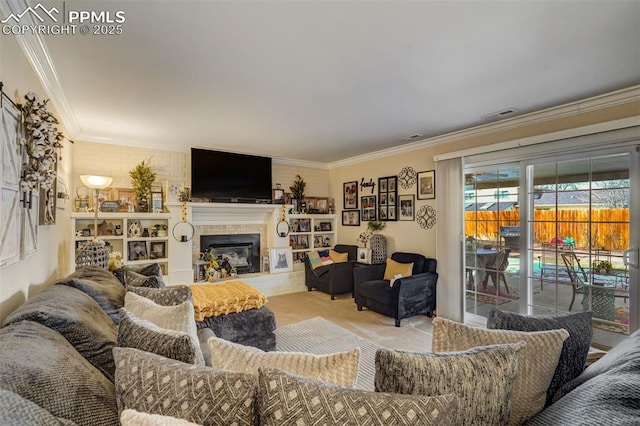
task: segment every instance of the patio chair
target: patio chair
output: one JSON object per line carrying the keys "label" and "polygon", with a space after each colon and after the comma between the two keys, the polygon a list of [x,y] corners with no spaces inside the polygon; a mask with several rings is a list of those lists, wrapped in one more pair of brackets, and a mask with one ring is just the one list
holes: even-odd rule
{"label": "patio chair", "polygon": [[[571,311],[577,294],[584,294],[584,283],[589,281],[587,275],[580,263],[580,259],[572,252],[568,253],[561,253],[561,256],[565,265],[569,278],[572,284],[572,299],[568,310]],[[582,278],[579,277],[577,272],[574,268],[574,264],[578,269],[581,272]]]}
{"label": "patio chair", "polygon": [[489,277],[491,277],[493,283],[499,295],[500,278],[502,278],[507,293],[511,293],[507,284],[505,272],[509,265],[509,255],[512,250],[507,248],[498,252],[494,260],[491,264],[486,267],[486,275],[483,281],[485,289],[488,282]]}

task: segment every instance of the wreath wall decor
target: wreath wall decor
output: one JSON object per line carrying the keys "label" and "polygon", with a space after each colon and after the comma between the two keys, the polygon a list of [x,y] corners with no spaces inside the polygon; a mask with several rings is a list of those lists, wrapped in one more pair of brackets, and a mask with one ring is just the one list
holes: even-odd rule
{"label": "wreath wall decor", "polygon": [[411,166],[407,166],[402,169],[398,175],[399,186],[404,189],[408,189],[412,187],[417,181],[417,173]]}
{"label": "wreath wall decor", "polygon": [[430,206],[422,206],[417,214],[417,221],[421,228],[425,229],[429,229],[433,227],[436,223],[436,212],[434,208]]}

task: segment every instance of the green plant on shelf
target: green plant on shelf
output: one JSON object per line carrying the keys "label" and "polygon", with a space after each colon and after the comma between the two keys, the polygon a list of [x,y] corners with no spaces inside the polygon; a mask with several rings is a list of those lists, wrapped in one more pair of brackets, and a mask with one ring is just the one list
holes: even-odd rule
{"label": "green plant on shelf", "polygon": [[592,263],[592,268],[596,271],[603,271],[607,274],[612,268],[612,264],[610,261],[604,260],[594,260]]}

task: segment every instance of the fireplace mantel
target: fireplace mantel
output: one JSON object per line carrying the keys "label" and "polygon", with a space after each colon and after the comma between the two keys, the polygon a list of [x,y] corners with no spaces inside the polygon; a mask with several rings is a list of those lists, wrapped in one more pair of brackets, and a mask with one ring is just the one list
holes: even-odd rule
{"label": "fireplace mantel", "polygon": [[[187,211],[191,213],[191,221],[194,225],[241,224],[261,224],[270,223],[274,214],[277,215],[280,205],[264,204],[219,203],[186,203]],[[177,207],[170,210],[181,210],[181,204],[175,204],[168,207]]]}

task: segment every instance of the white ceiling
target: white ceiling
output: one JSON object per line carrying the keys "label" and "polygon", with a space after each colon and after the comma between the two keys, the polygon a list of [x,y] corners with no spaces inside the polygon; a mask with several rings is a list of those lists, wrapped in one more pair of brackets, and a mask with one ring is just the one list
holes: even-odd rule
{"label": "white ceiling", "polygon": [[184,151],[193,146],[328,163],[409,142],[401,138],[417,133],[429,137],[485,123],[482,116],[509,108],[525,113],[640,84],[640,1],[412,1],[298,1],[221,2],[211,1],[66,2],[67,8],[126,12],[121,36],[43,36],[60,84],[79,128],[77,139]]}

